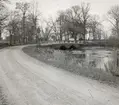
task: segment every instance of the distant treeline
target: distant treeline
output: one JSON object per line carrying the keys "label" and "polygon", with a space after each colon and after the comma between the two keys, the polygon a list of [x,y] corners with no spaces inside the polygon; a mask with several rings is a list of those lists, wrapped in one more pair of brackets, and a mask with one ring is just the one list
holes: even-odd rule
{"label": "distant treeline", "polygon": [[85,40],[107,40],[111,42],[112,43],[110,44],[116,45],[115,42],[118,43],[116,40],[119,39],[119,12],[119,6],[117,5],[112,7],[106,14],[107,18],[105,21],[107,21],[111,23],[111,28],[110,33],[111,31],[111,37],[106,33],[108,33],[102,23],[102,21],[98,15],[92,15],[90,9],[90,4],[88,3],[82,3],[79,5],[75,5],[65,10],[59,11],[58,10],[58,14],[54,20],[52,17],[46,20],[44,19],[39,11],[38,7],[38,3],[34,0],[34,1],[30,3],[26,2],[18,2],[16,3],[16,7],[13,11],[9,11],[5,4],[11,2],[7,0],[3,0],[1,1],[0,2],[0,38],[1,40],[1,36],[4,31],[2,30],[6,30],[9,35],[9,36],[6,37],[6,40],[8,40],[10,45],[25,44],[32,43],[36,43],[44,41],[68,41],[74,39],[75,42],[82,40],[85,42]]}

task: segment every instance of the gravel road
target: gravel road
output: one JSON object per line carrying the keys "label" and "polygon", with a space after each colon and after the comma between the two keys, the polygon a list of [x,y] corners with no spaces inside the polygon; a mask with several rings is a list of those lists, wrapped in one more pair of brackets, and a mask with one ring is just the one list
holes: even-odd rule
{"label": "gravel road", "polygon": [[111,87],[105,84],[102,84],[94,80],[93,80],[76,75],[73,74],[69,72],[50,66],[39,61],[25,54],[22,50],[23,46],[19,46],[21,47],[15,47],[7,48],[0,50],[0,84],[2,87],[4,92],[3,92],[9,103],[8,105],[119,105],[119,89],[117,88]]}

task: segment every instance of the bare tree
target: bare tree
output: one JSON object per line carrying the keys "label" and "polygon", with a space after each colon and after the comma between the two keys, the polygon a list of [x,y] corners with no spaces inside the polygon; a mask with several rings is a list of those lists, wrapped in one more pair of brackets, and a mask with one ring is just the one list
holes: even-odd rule
{"label": "bare tree", "polygon": [[8,32],[9,30],[10,37],[9,35],[10,39],[10,45],[15,44],[16,44],[17,40],[20,44],[20,39],[21,39],[19,35],[20,35],[20,27],[21,29],[20,24],[20,18],[18,17],[20,17],[18,13],[16,11],[13,11],[10,13],[9,20],[7,27]]}
{"label": "bare tree", "polygon": [[93,37],[93,40],[96,40],[97,39],[99,34],[99,29],[100,31],[99,27],[101,24],[101,22],[99,20],[99,16],[97,15],[94,15],[90,16],[90,17],[88,26],[90,31],[90,35],[91,33]]}
{"label": "bare tree", "polygon": [[16,9],[20,10],[22,13],[22,22],[23,28],[22,26],[23,30],[23,43],[26,43],[25,39],[26,41],[26,30],[25,32],[26,24],[25,26],[26,18],[26,12],[27,14],[29,7],[30,9],[30,4],[25,2],[26,3],[22,2],[17,2],[16,5]]}
{"label": "bare tree", "polygon": [[112,25],[113,34],[114,32],[115,34],[119,39],[119,5],[114,5],[116,6],[112,6],[110,10],[108,12],[108,20]]}
{"label": "bare tree", "polygon": [[[32,43],[36,37],[37,40],[37,34],[38,20],[38,16],[39,16],[36,5],[34,5],[38,3],[32,4],[31,5],[28,3],[23,3],[21,2],[16,4],[16,9],[14,13],[12,13],[9,20],[10,20],[8,25],[8,29],[10,33],[10,38],[14,44],[18,43],[19,41],[19,44]],[[15,14],[16,13],[18,14]]]}
{"label": "bare tree", "polygon": [[1,39],[2,32],[5,26],[5,21],[7,20],[8,16],[8,10],[4,3],[8,1],[9,0],[0,0],[0,41]]}
{"label": "bare tree", "polygon": [[73,6],[70,8],[66,10],[66,20],[68,23],[70,27],[69,28],[75,39],[77,38],[77,34],[83,35],[84,39],[83,37],[84,41],[86,38],[85,39],[86,34],[87,30],[86,32],[87,28],[88,22],[90,15],[89,13],[90,9],[90,5],[85,3],[81,3],[81,5],[77,6],[79,5]]}
{"label": "bare tree", "polygon": [[60,40],[61,42],[63,39],[64,30],[62,26],[64,24],[65,20],[65,11],[58,11],[58,18],[56,19],[57,27],[59,31],[59,33],[58,31]]}
{"label": "bare tree", "polygon": [[78,26],[78,24],[81,29],[82,27],[83,25],[83,33],[82,31],[83,35],[85,41],[86,37],[85,39],[87,31],[87,29],[88,21],[90,17],[90,13],[89,15],[90,9],[90,4],[88,3],[81,3],[81,5],[77,6],[79,5],[73,6],[69,9],[66,11],[67,17],[67,19],[71,22],[72,22]]}
{"label": "bare tree", "polygon": [[68,32],[68,34],[72,35],[70,36],[74,38],[75,42],[77,42],[77,35],[80,34],[80,35],[84,33],[84,28],[82,23],[78,24],[80,23],[77,24],[76,22],[71,23],[73,22],[65,22],[64,26],[63,24],[63,29]]}
{"label": "bare tree", "polygon": [[40,14],[40,12],[38,10],[38,2],[34,0],[31,2],[31,4],[29,14],[29,19],[32,23],[32,28],[33,34],[36,38],[36,43],[38,38],[37,32],[38,22]]}
{"label": "bare tree", "polygon": [[81,14],[81,10],[80,6],[76,5],[77,6],[73,6],[65,11],[64,12],[63,14],[62,12],[62,19],[63,21],[61,25],[64,32],[64,33],[68,33],[66,35],[68,38],[69,40],[69,37],[73,37],[75,40],[76,43],[77,37],[78,34],[83,35],[84,35],[84,26],[81,18],[82,18]]}
{"label": "bare tree", "polygon": [[89,12],[90,10],[90,4],[88,3],[82,3],[81,6],[81,20],[84,26],[84,41],[86,38],[86,32],[88,20],[90,16]]}
{"label": "bare tree", "polygon": [[[58,27],[58,24],[59,22],[58,22],[59,20],[53,20],[53,18],[51,18],[52,30],[53,33],[51,37],[53,38],[54,41],[59,40],[59,35],[60,35],[60,39],[63,39],[61,38],[61,29],[58,29],[62,27]],[[60,32],[59,31],[60,30]],[[60,34],[59,34],[60,33]]]}
{"label": "bare tree", "polygon": [[53,29],[52,18],[47,19],[49,20],[44,20],[45,22],[46,27],[44,28],[43,32],[43,36],[46,42],[47,41],[50,39]]}

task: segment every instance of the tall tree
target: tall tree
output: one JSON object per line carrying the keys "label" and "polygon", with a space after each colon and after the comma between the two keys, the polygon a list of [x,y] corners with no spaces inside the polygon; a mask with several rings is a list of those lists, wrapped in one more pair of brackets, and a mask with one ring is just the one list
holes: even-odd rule
{"label": "tall tree", "polygon": [[102,23],[98,20],[100,20],[98,15],[94,15],[90,16],[90,18],[88,24],[89,22],[88,26],[90,31],[90,35],[91,33],[93,37],[93,40],[96,40],[98,37],[99,31],[99,27],[101,24]]}
{"label": "tall tree", "polygon": [[0,41],[1,39],[2,31],[3,31],[5,24],[5,22],[8,16],[8,10],[6,6],[5,5],[6,2],[8,2],[8,0],[0,0]]}
{"label": "tall tree", "polygon": [[45,22],[46,26],[43,32],[45,40],[47,41],[51,38],[52,30],[53,32],[53,27],[52,20],[53,22],[52,18],[49,18],[47,22],[45,19]]}
{"label": "tall tree", "polygon": [[40,16],[40,12],[38,10],[38,2],[35,0],[34,0],[31,2],[29,16],[29,20],[31,21],[32,25],[32,33],[33,31],[32,36],[35,36],[36,37],[36,41],[37,43],[38,35],[37,35],[38,21]]}
{"label": "tall tree", "polygon": [[116,6],[112,6],[108,12],[108,20],[112,25],[112,30],[114,34],[115,32],[116,37],[118,37],[119,39],[119,5],[114,5]]}
{"label": "tall tree", "polygon": [[17,41],[20,43],[21,38],[20,38],[19,34],[20,36],[20,27],[21,29],[20,25],[21,27],[20,22],[20,18],[18,17],[20,17],[18,13],[16,11],[12,11],[10,14],[9,18],[9,22],[7,26],[7,30],[9,31],[10,37],[9,35],[10,39],[10,45],[15,44],[16,44]]}
{"label": "tall tree", "polygon": [[25,3],[23,2],[17,2],[16,5],[16,9],[20,10],[22,13],[22,22],[23,28],[22,26],[23,32],[23,43],[26,43],[26,29],[25,31],[26,27],[25,23],[26,21],[26,15],[28,11],[29,7],[30,9],[30,4],[26,2]]}
{"label": "tall tree", "polygon": [[81,7],[77,5],[75,6],[73,6],[65,11],[64,14],[63,18],[64,16],[63,23],[63,28],[65,31],[66,33],[67,31],[67,35],[71,35],[75,40],[76,42],[77,38],[77,36],[79,33],[81,37],[83,35],[84,37],[84,28],[85,28],[83,23],[82,14]]}
{"label": "tall tree", "polygon": [[[75,34],[74,37],[76,38],[78,33],[82,34],[84,38],[83,38],[85,42],[86,36],[86,31],[87,33],[86,29],[87,30],[88,21],[90,16],[89,11],[90,13],[90,4],[86,3],[81,3],[81,5],[77,6],[79,5],[74,6],[73,5],[70,9],[66,10],[66,20],[68,20],[71,25],[72,23],[73,30],[74,28],[73,34]],[[82,30],[83,28],[83,32]],[[78,31],[79,30],[81,31]]]}
{"label": "tall tree", "polygon": [[86,32],[88,21],[90,16],[89,11],[90,13],[90,4],[88,3],[82,3],[81,6],[81,20],[83,24],[84,28],[84,41],[86,38]]}
{"label": "tall tree", "polygon": [[64,24],[65,20],[65,12],[63,11],[58,11],[58,18],[56,19],[57,25],[59,32],[58,31],[60,40],[61,42],[63,39],[64,30],[62,26]]}

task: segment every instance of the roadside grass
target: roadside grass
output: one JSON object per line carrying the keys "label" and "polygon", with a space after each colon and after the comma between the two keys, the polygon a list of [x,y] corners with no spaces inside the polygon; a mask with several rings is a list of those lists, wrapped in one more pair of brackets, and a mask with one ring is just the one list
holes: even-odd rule
{"label": "roadside grass", "polygon": [[51,50],[50,49],[46,51],[50,51],[48,53],[48,55],[45,50],[41,49],[43,48],[39,49],[41,48],[37,49],[37,48],[33,46],[30,46],[28,47],[23,48],[23,51],[30,56],[35,58],[43,62],[56,67],[59,68],[63,68],[61,69],[66,70],[75,74],[78,75],[84,76],[92,79],[97,80],[100,82],[105,83],[107,84],[116,86],[119,85],[119,77],[116,76],[112,74],[111,69],[110,71],[108,67],[107,69],[109,70],[106,71],[92,67],[88,66],[89,67],[82,67],[79,65],[78,64],[76,60],[71,61],[74,63],[68,64],[67,62],[63,62],[59,63],[58,64],[57,59],[54,61],[53,61],[49,59],[53,57],[52,54]]}

